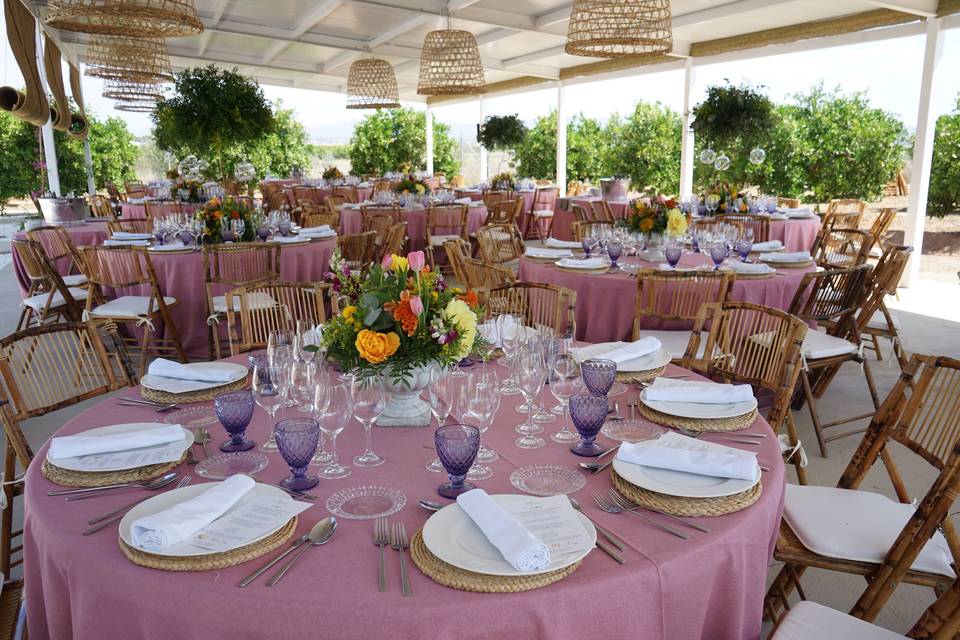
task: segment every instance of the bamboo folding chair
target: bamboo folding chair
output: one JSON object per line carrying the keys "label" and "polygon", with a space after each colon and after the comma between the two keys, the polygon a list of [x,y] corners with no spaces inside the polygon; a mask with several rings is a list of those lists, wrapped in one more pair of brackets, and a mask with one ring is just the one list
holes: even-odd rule
{"label": "bamboo folding chair", "polygon": [[570,203],[570,209],[574,216],[575,222],[589,222],[592,218],[592,208],[588,211],[589,209],[580,204],[574,203]]}
{"label": "bamboo folding chair", "polygon": [[385,255],[402,255],[404,245],[406,241],[407,222],[399,222],[391,226],[386,235],[378,256],[376,256],[376,260],[382,260]]}
{"label": "bamboo folding chair", "polygon": [[337,236],[337,246],[340,251],[342,257],[352,268],[361,269],[367,266],[373,259],[375,252],[375,245],[376,233],[371,231],[355,234],[341,235]]}
{"label": "bamboo folding chair", "polygon": [[832,229],[825,226],[819,233],[814,243],[811,253],[818,266],[825,268],[847,268],[854,267],[864,264],[873,245],[874,239],[869,233],[858,229]]}
{"label": "bamboo folding chair", "polygon": [[302,199],[309,202],[316,202],[317,194],[318,190],[314,187],[302,186],[293,186],[292,191],[294,201],[299,203]]}
{"label": "bamboo folding chair", "polygon": [[[162,353],[175,354],[183,362],[187,362],[177,328],[168,310],[179,303],[176,299],[162,294],[149,254],[144,247],[119,247],[87,246],[79,248],[88,280],[88,285],[85,314],[99,321],[111,321],[118,325],[127,325],[133,328],[142,327],[143,334],[138,342],[135,335],[125,339],[130,345],[140,350],[139,377],[145,373],[148,355],[152,352],[158,355]],[[134,288],[139,295],[124,295],[116,290]],[[162,320],[165,336],[158,335],[155,324]],[[108,300],[105,289],[118,293],[118,295]]]}
{"label": "bamboo folding chair", "polygon": [[[854,268],[825,270],[805,274],[789,307],[789,313],[806,322],[832,322],[832,328],[826,333],[811,330],[807,332],[802,348],[802,364],[800,378],[803,396],[792,407],[797,410],[806,401],[822,456],[828,457],[827,442],[863,431],[859,429],[825,437],[824,432],[828,429],[871,417],[879,407],[879,401],[869,362],[863,357],[860,345],[860,335],[854,317],[864,296],[870,269],[866,264]],[[822,423],[814,399],[824,394],[833,376],[832,371],[847,362],[854,362],[861,366],[874,409],[867,413]],[[824,384],[815,385],[818,393],[814,394],[814,385],[821,373],[830,372]]]}
{"label": "bamboo folding chair", "polygon": [[857,328],[862,336],[869,336],[878,360],[883,359],[878,338],[885,338],[891,341],[894,354],[901,368],[906,365],[907,359],[900,333],[900,325],[897,319],[886,306],[886,298],[895,294],[913,250],[912,246],[892,245],[887,247],[873,270],[868,287],[869,292],[857,316]]}
{"label": "bamboo folding chair", "polygon": [[331,212],[324,209],[313,213],[303,213],[301,216],[301,226],[304,228],[310,228],[328,224],[334,231],[339,231],[340,217],[340,212],[337,210]]}
{"label": "bamboo folding chair", "polygon": [[[523,201],[520,197],[515,199],[507,199],[501,200],[487,207],[488,210],[484,225],[495,224],[516,224],[521,214],[523,206]],[[470,236],[476,236],[473,232]]]}
{"label": "bamboo folding chair", "polygon": [[[21,615],[21,606],[23,602],[23,593],[24,583],[23,578],[4,580],[0,594],[0,640],[16,640],[17,636],[17,630]],[[25,620],[19,637],[24,640],[29,637]]]}
{"label": "bamboo folding chair", "polygon": [[[796,428],[790,413],[790,402],[799,377],[801,348],[808,328],[803,321],[781,310],[750,303],[727,302],[702,304],[681,364],[685,368],[695,370],[719,382],[751,384],[754,388],[768,390],[773,395],[766,419],[776,434],[786,425],[791,444],[796,448],[799,444]],[[798,450],[793,452],[791,459],[795,466],[799,482],[806,485],[806,477]]]}
{"label": "bamboo folding chair", "polygon": [[[94,322],[74,322],[31,327],[0,339],[0,380],[3,386],[3,400],[0,407],[0,418],[6,438],[2,490],[8,506],[3,512],[0,530],[0,573],[10,576],[10,569],[21,563],[23,559],[13,557],[22,550],[22,546],[14,546],[13,541],[23,533],[13,530],[13,498],[22,494],[23,482],[16,476],[17,464],[25,471],[33,459],[33,452],[23,431],[24,421],[130,385],[133,381],[126,367],[115,367]],[[119,343],[112,325],[103,329],[115,349]]]}
{"label": "bamboo folding chair", "polygon": [[577,221],[572,223],[571,227],[573,237],[575,241],[581,241],[585,238],[594,237],[601,233],[608,232],[612,232],[614,228],[614,223],[605,221]]}
{"label": "bamboo folding chair", "polygon": [[518,282],[492,288],[487,295],[486,306],[487,316],[491,318],[506,313],[522,316],[525,326],[535,328],[543,335],[565,336],[575,334],[575,312],[576,294],[573,290],[561,286],[540,283]]}
{"label": "bamboo folding chair", "polygon": [[346,198],[342,196],[336,195],[330,195],[325,198],[325,203],[327,208],[331,211],[335,211],[339,212],[341,207],[348,202]]}
{"label": "bamboo folding chair", "polygon": [[272,211],[280,211],[289,208],[289,202],[286,195],[281,189],[269,195],[267,202],[267,210]]}
{"label": "bamboo folding chair", "polygon": [[559,194],[559,187],[545,187],[536,189],[530,215],[526,217],[527,224],[522,236],[528,239],[531,235],[531,226],[540,242],[551,236],[555,205]]}
{"label": "bamboo folding chair", "polygon": [[769,241],[769,218],[765,216],[759,216],[748,214],[720,214],[715,218],[720,222],[733,223],[739,225],[742,234],[751,229],[753,232],[753,241],[756,243]]}
{"label": "bamboo folding chair", "polygon": [[126,199],[125,194],[121,193],[115,184],[108,181],[103,184],[108,194],[111,199],[117,202],[124,202]]}
{"label": "bamboo folding chair", "polygon": [[344,201],[353,204],[357,204],[359,201],[357,186],[343,185],[333,187],[332,192],[332,197],[339,197],[344,199]]}
{"label": "bamboo folding chair", "polygon": [[[876,414],[835,488],[787,486],[784,517],[773,557],[785,564],[769,589],[764,603],[768,614],[775,615],[778,608],[784,606],[794,586],[803,598],[799,580],[807,566],[864,576],[869,584],[849,613],[864,620],[873,621],[901,582],[932,587],[941,594],[957,576],[955,567],[960,563],[960,540],[949,516],[960,486],[960,360],[914,354]],[[913,502],[888,445],[895,441],[930,464],[938,473],[918,505]],[[882,461],[900,504],[878,494],[860,489],[878,458]],[[822,539],[829,539],[829,551],[818,552],[814,547],[821,547]],[[809,546],[803,543],[797,531],[803,531]]]}
{"label": "bamboo folding chair", "polygon": [[125,181],[124,184],[126,199],[135,198],[141,198],[148,195],[146,187],[138,181]]}
{"label": "bamboo folding chair", "polygon": [[111,235],[118,232],[133,233],[152,233],[153,229],[153,220],[150,218],[136,218],[134,219],[112,220],[107,222],[108,231]]}
{"label": "bamboo folding chair", "polygon": [[[638,282],[632,333],[632,340],[637,340],[647,335],[658,338],[675,363],[679,363],[684,355],[691,336],[691,329],[703,304],[726,302],[734,280],[734,274],[726,271],[664,271],[646,268],[637,273]],[[648,317],[660,320],[662,325],[675,328],[653,330],[641,329],[641,325]]]}
{"label": "bamboo folding chair", "polygon": [[781,197],[777,197],[777,204],[779,207],[790,208],[799,208],[801,205],[801,200],[797,198]]}
{"label": "bamboo folding chair", "polygon": [[91,217],[96,218],[105,218],[109,220],[116,219],[115,212],[108,197],[94,194],[86,196],[87,203],[90,210]]}
{"label": "bamboo folding chair", "polygon": [[436,270],[435,252],[441,248],[446,241],[456,238],[468,241],[468,205],[462,204],[457,205],[431,206],[427,211],[426,229],[427,255],[431,268]]}
{"label": "bamboo folding chair", "polygon": [[886,236],[893,221],[896,215],[896,211],[891,208],[884,208],[877,216],[874,220],[871,226],[867,231],[873,237],[873,243],[868,254],[869,258],[879,258],[882,254],[882,250],[880,246]]}
{"label": "bamboo folding chair", "polygon": [[[207,324],[209,328],[211,358],[221,359],[221,342],[219,330],[219,323],[228,310],[225,293],[230,289],[272,282],[280,278],[280,267],[281,245],[274,243],[242,243],[238,244],[208,245],[203,247],[204,278],[207,310]],[[261,304],[272,304],[272,300],[257,300]]]}
{"label": "bamboo folding chair", "polygon": [[465,264],[467,279],[466,283],[469,289],[481,289],[488,290],[503,286],[512,286],[517,280],[515,272],[509,268],[494,264],[489,264],[479,260],[467,258]]}
{"label": "bamboo folding chair", "polygon": [[446,241],[443,246],[454,278],[466,288],[474,288],[471,284],[471,276],[468,274],[466,261],[470,256],[470,247],[469,243],[459,238]]}
{"label": "bamboo folding chair", "polygon": [[615,218],[612,209],[606,200],[601,199],[590,203],[593,213],[592,221],[607,222],[611,224],[615,223]]}
{"label": "bamboo folding chair", "polygon": [[830,229],[858,229],[867,203],[863,201],[855,199],[835,199],[830,201],[823,218],[823,227]]}
{"label": "bamboo folding chair", "polygon": [[484,263],[513,267],[517,266],[518,261],[524,252],[524,244],[521,238],[519,230],[515,224],[497,224],[493,225],[487,225],[477,230],[476,235],[479,254]]}
{"label": "bamboo folding chair", "polygon": [[33,321],[41,325],[53,320],[79,321],[82,310],[80,304],[87,298],[86,289],[67,287],[60,275],[44,253],[41,245],[34,240],[14,238],[11,242],[11,247],[30,283],[27,293],[21,303],[22,307],[17,326],[17,330],[27,329]]}
{"label": "bamboo folding chair", "polygon": [[489,209],[494,205],[504,200],[514,199],[513,198],[515,194],[513,192],[498,190],[487,190],[482,193],[482,199],[485,206]]}
{"label": "bamboo folding chair", "polygon": [[77,287],[86,284],[86,277],[83,273],[80,263],[80,255],[66,229],[60,226],[43,226],[26,232],[27,239],[37,242],[51,264],[55,266],[58,271],[65,269],[65,275],[61,275],[64,283],[69,287]]}
{"label": "bamboo folding chair", "polygon": [[[305,282],[270,282],[247,287],[241,287],[227,292],[226,299],[230,351],[233,356],[255,349],[265,349],[271,332],[279,330],[294,331],[299,320],[309,320],[315,324],[325,323],[328,316],[326,308],[328,297],[332,315],[338,312],[335,297],[330,295],[330,285],[325,283]],[[270,304],[264,304],[264,300],[269,300]],[[239,333],[234,329],[239,326]]]}

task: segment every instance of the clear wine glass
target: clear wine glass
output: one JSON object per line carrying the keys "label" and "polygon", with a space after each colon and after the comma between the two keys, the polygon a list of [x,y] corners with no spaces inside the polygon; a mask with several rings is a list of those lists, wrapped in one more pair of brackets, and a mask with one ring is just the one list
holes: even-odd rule
{"label": "clear wine glass", "polygon": [[552,380],[550,386],[551,394],[561,403],[563,416],[561,430],[551,436],[551,440],[560,443],[568,443],[579,440],[579,435],[569,430],[566,416],[569,399],[581,391],[582,385],[579,364],[571,354],[564,353],[557,356],[552,366]]}
{"label": "clear wine glass", "polygon": [[496,319],[498,334],[501,347],[504,353],[506,363],[511,373],[504,381],[501,391],[502,395],[516,395],[521,392],[517,387],[517,380],[514,370],[514,360],[520,349],[526,342],[527,333],[521,317],[514,314],[501,314]]}
{"label": "clear wine glass", "polygon": [[[481,388],[490,396],[488,401],[493,405],[493,412],[487,425],[483,427],[481,433],[485,432],[492,424],[492,421],[500,407],[500,397],[498,377],[495,370],[472,372],[465,385],[460,389]],[[499,454],[493,449],[481,443],[477,458],[477,462],[486,463],[494,461],[500,458]],[[469,401],[471,394],[461,393],[459,401],[460,411],[459,418],[461,423],[465,422],[463,415],[470,411]]]}
{"label": "clear wine glass", "polygon": [[[287,371],[285,367],[271,366],[269,364],[265,367],[255,365],[252,377],[252,388],[256,402],[270,417],[271,423],[275,422],[277,411],[285,404],[288,387],[286,377]],[[260,450],[266,452],[277,452],[277,444],[271,427],[270,436],[261,446]]]}
{"label": "clear wine glass", "polygon": [[349,387],[345,384],[337,384],[335,385],[327,385],[322,388],[318,386],[317,393],[325,395],[325,401],[319,401],[324,409],[318,421],[321,429],[329,440],[329,456],[319,475],[323,478],[333,479],[347,477],[352,471],[340,463],[336,448],[336,438],[343,430],[350,419],[352,412],[351,396]]}
{"label": "clear wine glass", "polygon": [[542,432],[542,428],[533,422],[533,401],[539,394],[545,382],[546,373],[542,358],[539,354],[524,350],[518,357],[517,373],[520,390],[524,397],[530,404],[526,422],[515,429],[522,436],[514,441],[517,447],[528,449],[539,448],[545,446],[545,441],[535,434]]}
{"label": "clear wine glass", "polygon": [[355,377],[351,384],[351,400],[354,418],[362,424],[364,430],[365,448],[364,452],[354,458],[354,464],[361,467],[368,467],[377,466],[384,463],[385,459],[372,450],[372,425],[382,414],[386,401],[378,376],[364,378]]}
{"label": "clear wine glass", "polygon": [[313,361],[316,354],[320,347],[320,328],[314,324],[312,320],[305,319],[301,319],[296,321],[296,330],[294,334],[294,348],[296,357],[302,361],[309,362]]}
{"label": "clear wine glass", "polygon": [[[450,415],[455,397],[455,385],[454,380],[447,370],[439,367],[430,370],[430,380],[427,390],[428,399],[432,415],[437,421],[438,428],[443,426]],[[442,473],[444,468],[438,456],[426,463],[426,470],[433,472]]]}

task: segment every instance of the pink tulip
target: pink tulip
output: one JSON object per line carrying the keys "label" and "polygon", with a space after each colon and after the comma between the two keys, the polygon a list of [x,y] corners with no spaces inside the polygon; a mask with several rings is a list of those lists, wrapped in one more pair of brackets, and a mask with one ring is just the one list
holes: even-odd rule
{"label": "pink tulip", "polygon": [[386,270],[391,268],[392,261],[392,257],[390,254],[386,254],[383,258],[381,264],[382,268]]}
{"label": "pink tulip", "polygon": [[418,273],[425,265],[425,255],[423,251],[415,251],[409,253],[407,257],[410,269]]}
{"label": "pink tulip", "polygon": [[424,310],[424,306],[420,296],[412,296],[410,299],[410,307],[412,312],[417,316],[423,315]]}

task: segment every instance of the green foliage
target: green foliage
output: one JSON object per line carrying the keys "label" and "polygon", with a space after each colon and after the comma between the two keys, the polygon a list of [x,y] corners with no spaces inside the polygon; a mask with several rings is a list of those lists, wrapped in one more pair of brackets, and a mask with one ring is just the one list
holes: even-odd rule
{"label": "green foliage", "polygon": [[691,127],[697,136],[701,137],[718,148],[734,147],[744,142],[750,143],[754,141],[767,139],[773,126],[773,104],[768,97],[746,84],[737,87],[730,84],[720,86],[712,86],[707,88],[707,97],[692,110],[693,120]]}
{"label": "green foliage", "polygon": [[239,146],[230,154],[236,157],[232,164],[245,158],[256,168],[259,179],[265,177],[268,173],[278,176],[290,175],[292,169],[296,167],[305,170],[310,169],[311,159],[315,152],[314,147],[309,142],[305,128],[296,118],[293,110],[283,108],[282,101],[278,101],[273,109],[274,128],[270,132],[261,138]]}
{"label": "green foliage", "polygon": [[488,150],[500,150],[505,151],[514,150],[522,144],[528,130],[517,114],[502,116],[488,116],[482,125],[478,127],[477,141]]}
{"label": "green foliage", "polygon": [[[352,174],[378,174],[398,170],[403,163],[411,163],[413,170],[424,170],[426,165],[426,118],[424,112],[408,108],[378,110],[368,115],[355,126],[351,139],[349,155]],[[449,135],[449,127],[434,120],[434,171],[453,175],[459,173],[459,165],[454,154],[455,143]]]}
{"label": "green foliage", "polygon": [[18,119],[6,112],[0,112],[0,185],[0,212],[8,199],[22,197],[30,193],[41,189],[41,175],[34,165],[38,158],[37,128]]}
{"label": "green foliage", "polygon": [[314,146],[314,154],[323,162],[328,163],[334,160],[341,159],[348,159],[350,151],[350,144],[319,144]]}
{"label": "green foliage", "polygon": [[212,65],[187,69],[175,75],[173,97],[160,101],[152,116],[154,124],[154,137],[161,148],[173,150],[180,157],[190,154],[215,161],[215,168],[219,178],[229,178],[232,172],[231,151],[234,147],[260,140],[275,129],[274,115],[258,84],[234,71],[221,70]]}
{"label": "green foliage", "polygon": [[928,215],[941,216],[960,209],[960,97],[958,97],[954,112],[940,116],[936,124],[927,211]]}
{"label": "green foliage", "polygon": [[682,125],[680,115],[660,103],[638,102],[632,113],[622,120],[616,113],[607,124],[609,143],[604,146],[609,150],[604,174],[630,177],[632,189],[644,192],[674,194],[679,190],[681,135]]}
{"label": "green foliage", "polygon": [[[538,179],[554,179],[556,175],[556,159],[557,119],[555,110],[548,114],[538,118],[528,132],[523,143],[516,148],[517,170],[519,174]],[[568,166],[571,161],[568,155]]]}
{"label": "green foliage", "polygon": [[[610,170],[607,161],[607,155],[612,145],[609,128],[605,128],[596,120],[586,117],[582,114],[576,114],[567,125],[567,171],[568,179],[587,180],[594,180],[609,174]],[[553,159],[555,164],[556,151],[554,147]]]}

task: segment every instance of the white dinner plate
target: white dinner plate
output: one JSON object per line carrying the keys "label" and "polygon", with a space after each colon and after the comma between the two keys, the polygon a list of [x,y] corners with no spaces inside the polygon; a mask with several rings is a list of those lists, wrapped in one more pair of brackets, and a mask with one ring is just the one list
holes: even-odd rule
{"label": "white dinner plate", "polygon": [[[56,459],[51,457],[48,450],[46,459],[57,467],[71,471],[86,472],[111,472],[137,468],[142,465],[134,464],[105,468],[92,468],[88,460],[98,454],[88,456],[72,457]],[[171,425],[163,423],[126,423],[95,428],[72,435],[95,436],[107,436],[127,431],[139,431],[151,428],[167,428]],[[130,450],[147,452],[151,450],[164,448],[175,444],[179,452],[168,460],[163,462],[171,462],[180,459],[185,451],[194,444],[194,433],[187,429],[183,429],[184,433],[182,441],[167,443]]]}
{"label": "white dinner plate", "polygon": [[640,395],[640,399],[643,404],[661,413],[679,417],[697,419],[718,419],[738,417],[748,413],[757,408],[758,404],[755,397],[748,401],[723,404],[714,404],[690,402],[674,402],[650,401],[646,399],[647,393],[645,389]]}
{"label": "white dinner plate", "polygon": [[154,237],[152,233],[123,232],[119,237],[112,235],[110,239],[115,240],[150,240]]}
{"label": "white dinner plate", "polygon": [[654,370],[669,364],[671,360],[671,355],[665,350],[661,348],[649,354],[617,364],[617,372],[638,372]]}
{"label": "white dinner plate", "polygon": [[[182,488],[165,491],[135,506],[126,513],[119,524],[119,533],[121,540],[131,547],[138,548],[133,542],[131,532],[131,524],[140,518],[166,510],[181,502],[197,497],[221,482],[209,482],[200,484],[192,484]],[[268,484],[256,483],[254,487],[221,516],[222,518],[261,496],[267,495],[292,500],[294,499],[279,488]],[[210,555],[210,551],[194,547],[184,543],[179,543],[168,548],[148,551],[154,555],[173,557],[188,557]],[[286,525],[286,521],[279,526],[261,536],[254,539],[239,540],[234,544],[220,553],[251,544],[268,537]]]}
{"label": "white dinner plate", "polygon": [[156,391],[162,391],[170,393],[185,393],[215,388],[235,383],[248,375],[248,367],[239,364],[224,362],[198,362],[184,365],[188,367],[203,367],[221,369],[233,372],[234,376],[227,382],[211,382],[184,380],[147,374],[141,378],[140,382],[143,387]]}
{"label": "white dinner plate", "polygon": [[194,249],[191,247],[187,247],[181,242],[161,245],[154,245],[148,248],[150,251],[157,252],[165,252],[188,251]]}
{"label": "white dinner plate", "polygon": [[603,263],[597,263],[587,262],[587,260],[571,260],[565,263],[559,260],[553,263],[554,265],[563,269],[591,271],[595,271],[608,269],[610,265]]}
{"label": "white dinner plate", "polygon": [[[542,569],[525,572],[514,569],[488,540],[479,528],[457,503],[453,503],[432,515],[426,522],[422,531],[424,543],[433,554],[445,562],[462,569],[488,575],[509,576],[535,575],[560,570],[575,563],[587,555],[593,548],[593,544],[584,552],[558,554],[552,553],[550,565]],[[499,504],[508,504],[512,502],[529,500],[531,496],[507,494],[489,496]],[[596,542],[596,530],[588,518],[578,512],[578,517],[591,538],[592,542]]]}
{"label": "white dinner plate", "polygon": [[760,481],[761,471],[758,466],[755,472],[755,479],[751,480],[731,479],[656,468],[629,463],[615,458],[612,467],[624,480],[641,488],[667,495],[696,498],[710,498],[723,497],[747,491]]}

